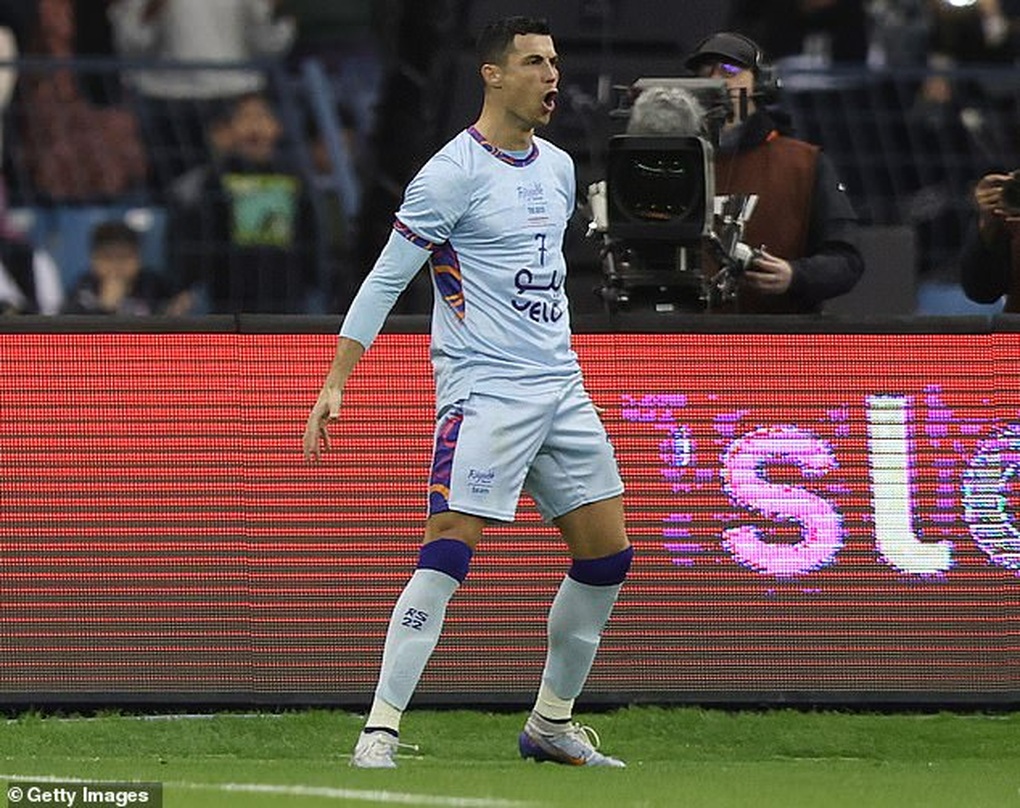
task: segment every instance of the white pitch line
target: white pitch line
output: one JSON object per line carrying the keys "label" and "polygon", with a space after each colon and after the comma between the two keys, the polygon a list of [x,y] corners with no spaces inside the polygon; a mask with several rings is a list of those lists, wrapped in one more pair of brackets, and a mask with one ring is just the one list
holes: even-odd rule
{"label": "white pitch line", "polygon": [[181,783],[166,783],[169,786],[194,789],[316,797],[331,799],[356,799],[368,802],[392,804],[440,806],[451,808],[524,808],[537,804],[501,799],[444,796],[385,791],[373,791],[325,787],[227,783],[217,784]]}
{"label": "white pitch line", "polygon": [[[164,788],[173,788],[241,793],[254,793],[343,800],[356,800],[386,804],[441,806],[445,808],[533,808],[539,804],[511,800],[419,794],[378,790],[363,790],[326,787],[281,785],[250,783],[202,783],[182,781],[162,782]],[[70,783],[129,783],[133,781],[119,779],[114,777],[102,779],[66,777],[53,775],[0,773],[0,780],[21,782]]]}

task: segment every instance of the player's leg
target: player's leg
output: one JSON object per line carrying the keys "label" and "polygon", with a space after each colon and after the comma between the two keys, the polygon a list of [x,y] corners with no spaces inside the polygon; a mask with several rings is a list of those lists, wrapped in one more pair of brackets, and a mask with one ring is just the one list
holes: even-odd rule
{"label": "player's leg", "polygon": [[555,597],[548,616],[548,650],[537,699],[519,741],[523,757],[576,765],[623,766],[622,761],[598,752],[598,737],[572,721],[574,704],[589,675],[605,627],[631,563],[632,551],[623,528],[622,496],[583,506],[555,520],[571,550],[573,561]]}
{"label": "player's leg", "polygon": [[393,768],[393,757],[398,745],[400,722],[427,663],[439,639],[448,603],[466,576],[472,554],[482,535],[485,520],[469,515],[448,511],[430,516],[427,523],[425,539],[420,549],[417,567],[395,604],[388,627],[379,677],[371,709],[351,760],[353,766],[368,768]]}
{"label": "player's leg", "polygon": [[546,663],[535,709],[546,718],[564,721],[571,718],[574,701],[582,690],[591,668],[604,630],[630,567],[633,553],[625,532],[622,497],[617,497],[580,507],[555,521],[571,551],[572,563],[560,586],[549,613],[548,626],[549,645]]}
{"label": "player's leg", "polygon": [[604,629],[631,564],[632,550],[626,533],[621,483],[612,450],[599,419],[585,393],[564,404],[557,427],[537,459],[526,484],[544,514],[552,516],[571,552],[572,564],[554,599],[548,618],[548,652],[536,703],[520,739],[521,754],[527,757],[577,765],[623,766],[622,762],[596,752],[596,745],[572,719],[574,703],[588,678]]}
{"label": "player's leg", "polygon": [[[470,561],[487,520],[512,521],[528,463],[540,444],[542,433],[507,442],[514,452],[502,452],[498,463],[493,458],[492,428],[507,429],[515,418],[524,418],[534,431],[541,420],[528,416],[527,408],[515,407],[514,403],[474,394],[458,406],[445,409],[438,420],[429,489],[429,516],[417,568],[397,601],[388,628],[379,680],[365,728],[358,742],[352,762],[356,766],[392,767],[401,718],[440,636],[447,605],[466,575]],[[514,454],[530,443],[535,448],[520,458]]]}

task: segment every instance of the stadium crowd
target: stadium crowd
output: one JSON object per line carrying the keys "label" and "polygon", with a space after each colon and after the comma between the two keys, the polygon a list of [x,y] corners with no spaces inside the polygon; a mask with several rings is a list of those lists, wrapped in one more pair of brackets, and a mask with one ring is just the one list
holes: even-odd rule
{"label": "stadium crowd", "polygon": [[[407,102],[408,75],[420,89],[438,82],[420,64],[441,55],[408,52],[399,25],[415,20],[413,3],[358,0],[0,0],[0,104],[4,108],[0,194],[0,310],[6,313],[115,313],[119,314],[312,313],[345,311],[400,200],[391,186],[401,187],[419,167],[415,154],[428,152],[446,138],[432,105]],[[968,226],[945,218],[963,208],[975,223],[980,215],[973,191],[981,177],[1020,169],[1020,86],[969,74],[966,68],[1015,68],[1020,48],[1020,0],[772,0],[754,3],[731,0],[714,20],[753,38],[777,69],[836,76],[849,69],[921,74],[898,113],[915,134],[871,159],[885,162],[893,178],[913,160],[909,205],[890,214],[864,195],[854,164],[838,164],[863,225],[898,221],[918,236],[918,278],[935,277],[959,287],[959,262],[926,250],[926,244],[947,240],[949,252],[962,253]],[[132,272],[103,282],[94,258],[116,251],[131,253]],[[559,35],[565,57],[560,120],[571,124],[570,32]],[[807,127],[796,134],[838,159],[842,145]],[[356,188],[337,181],[340,159],[353,164]],[[418,133],[392,123],[424,109]],[[685,48],[677,31],[676,75],[685,75]],[[427,292],[397,311],[427,311]],[[358,198],[374,189],[382,203],[362,209]],[[328,94],[311,79],[322,74],[329,80]],[[435,131],[435,143],[412,143]],[[967,161],[954,160],[958,149],[968,150]],[[792,80],[786,90],[796,92],[806,86]]]}

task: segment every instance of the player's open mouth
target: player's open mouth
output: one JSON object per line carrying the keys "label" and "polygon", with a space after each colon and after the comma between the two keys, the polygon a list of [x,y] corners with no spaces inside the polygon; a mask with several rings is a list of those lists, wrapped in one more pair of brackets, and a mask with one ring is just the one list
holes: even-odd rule
{"label": "player's open mouth", "polygon": [[558,92],[557,90],[550,90],[543,98],[543,106],[546,111],[551,112],[555,109]]}

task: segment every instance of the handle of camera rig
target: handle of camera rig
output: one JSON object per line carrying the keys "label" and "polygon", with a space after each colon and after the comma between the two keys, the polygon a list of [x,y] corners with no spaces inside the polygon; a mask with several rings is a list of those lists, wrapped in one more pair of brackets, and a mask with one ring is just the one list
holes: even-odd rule
{"label": "handle of camera rig", "polygon": [[709,307],[732,301],[736,296],[740,277],[763,253],[762,249],[756,249],[738,240],[733,240],[729,243],[712,230],[704,237],[721,268],[709,279]]}

